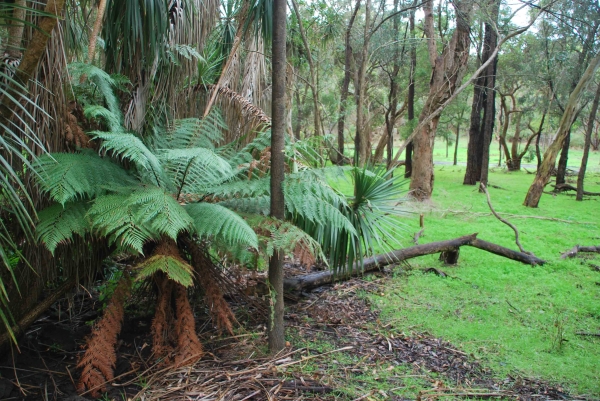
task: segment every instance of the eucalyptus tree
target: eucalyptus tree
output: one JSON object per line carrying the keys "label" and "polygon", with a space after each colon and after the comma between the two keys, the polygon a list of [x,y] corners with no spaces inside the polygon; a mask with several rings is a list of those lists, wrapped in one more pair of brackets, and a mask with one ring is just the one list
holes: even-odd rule
{"label": "eucalyptus tree", "polygon": [[[473,87],[473,95],[470,119],[468,151],[467,152],[467,166],[464,178],[463,185],[475,185],[478,180],[487,186],[487,171],[489,164],[489,148],[494,127],[496,65],[497,61],[495,59],[477,78]],[[484,22],[485,32],[478,54],[478,60],[482,64],[488,60],[497,44],[497,24],[500,5],[500,0],[491,0],[482,4],[480,14]]]}
{"label": "eucalyptus tree", "polygon": [[[450,98],[462,79],[466,69],[469,56],[471,15],[473,10],[474,3],[469,0],[452,2],[455,12],[456,26],[449,41],[445,45],[441,54],[438,53],[436,35],[434,27],[433,1],[425,1],[424,6],[425,15],[424,26],[428,41],[428,51],[432,68],[432,74],[429,92],[427,99],[419,117],[420,122],[424,120]],[[434,181],[433,160],[433,143],[440,117],[438,113],[428,124],[423,125],[413,139],[414,157],[411,184],[410,183],[411,196],[419,200],[429,199],[432,193]]]}

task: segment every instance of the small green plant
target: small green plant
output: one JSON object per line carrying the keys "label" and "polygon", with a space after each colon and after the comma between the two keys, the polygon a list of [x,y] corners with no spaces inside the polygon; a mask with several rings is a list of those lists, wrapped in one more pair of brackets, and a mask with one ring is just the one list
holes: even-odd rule
{"label": "small green plant", "polygon": [[551,328],[552,334],[552,344],[551,348],[553,351],[562,352],[564,343],[569,341],[565,337],[565,326],[568,318],[563,311],[558,311],[555,316],[553,320],[553,327]]}

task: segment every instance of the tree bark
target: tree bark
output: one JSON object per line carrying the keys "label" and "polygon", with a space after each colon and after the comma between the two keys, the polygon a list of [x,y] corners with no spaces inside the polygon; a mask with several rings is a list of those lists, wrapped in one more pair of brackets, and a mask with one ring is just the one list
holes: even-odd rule
{"label": "tree bark", "polygon": [[528,207],[538,207],[539,202],[544,188],[550,179],[551,173],[555,163],[556,157],[564,142],[569,132],[575,117],[577,105],[581,94],[587,87],[589,83],[593,78],[595,72],[600,64],[600,56],[596,56],[590,63],[576,87],[571,94],[560,122],[556,138],[544,154],[544,158],[541,166],[525,198],[524,205]]}
{"label": "tree bark", "polygon": [[90,36],[90,40],[88,50],[88,62],[90,65],[93,61],[95,56],[95,50],[97,42],[97,38],[101,29],[104,13],[106,6],[106,0],[100,0],[98,5],[96,19]]}
{"label": "tree bark", "polygon": [[462,246],[472,246],[485,251],[530,265],[543,265],[545,261],[534,256],[513,250],[485,241],[476,238],[477,234],[460,237],[455,239],[435,242],[401,249],[367,258],[363,260],[363,265],[355,264],[351,272],[346,275],[335,275],[333,271],[329,270],[302,276],[285,279],[284,284],[285,291],[294,291],[305,290],[345,279],[349,276],[355,276],[406,260],[417,257],[432,254],[446,252],[455,252]]}
{"label": "tree bark", "polygon": [[[34,73],[41,58],[45,50],[53,30],[57,24],[58,18],[62,13],[64,8],[65,0],[48,0],[44,12],[49,15],[41,18],[38,27],[35,31],[31,40],[14,75],[14,82],[7,91],[14,94],[18,83],[25,86]],[[10,96],[4,96],[0,109],[1,122],[6,124],[6,121],[11,118],[12,113],[13,101]]]}
{"label": "tree bark", "polygon": [[578,174],[577,185],[577,190],[576,201],[583,201],[584,185],[584,181],[588,158],[590,149],[591,141],[591,137],[600,100],[600,83],[597,88],[595,96],[592,104],[588,122],[586,129],[584,144],[583,154],[580,169]]}
{"label": "tree bark", "polygon": [[[415,39],[415,11],[411,10],[409,17],[409,28],[411,32],[411,40],[410,59],[409,82],[407,97],[407,114],[409,125],[415,118],[414,106],[415,100],[415,74],[417,61]],[[404,178],[411,178],[412,168],[412,163],[413,145],[411,140],[406,147],[405,156],[405,169]],[[392,166],[394,163],[390,162]]]}
{"label": "tree bark", "polygon": [[[428,39],[429,51],[433,69],[429,94],[419,118],[420,122],[424,121],[450,98],[461,81],[467,65],[469,55],[470,35],[470,20],[474,2],[468,1],[456,1],[452,4],[456,10],[456,28],[450,40],[441,55],[437,56],[433,27],[433,1],[427,1],[424,6],[425,12],[425,29]],[[414,155],[412,178],[410,185],[411,196],[418,200],[430,199],[432,193],[434,180],[433,161],[433,146],[439,118],[439,113],[429,123],[422,125],[418,133],[413,139]]]}
{"label": "tree bark", "polygon": [[[274,0],[273,5],[272,71],[272,117],[271,140],[270,216],[283,221],[285,209],[283,188],[284,174],[284,152],[286,120],[285,103],[286,91],[286,0]],[[275,354],[285,347],[284,326],[283,271],[283,254],[276,252],[270,257],[268,274],[271,293],[270,299],[272,310],[269,315],[268,332],[269,351]]]}
{"label": "tree bark", "polygon": [[345,51],[344,74],[341,91],[340,100],[340,108],[338,120],[338,164],[342,164],[343,162],[345,139],[344,131],[346,114],[346,105],[349,89],[349,85],[351,78],[352,49],[350,41],[351,39],[351,31],[357,14],[360,8],[361,0],[357,0],[352,14],[345,32]]}
{"label": "tree bark", "polygon": [[313,97],[314,118],[315,136],[322,137],[321,126],[320,110],[319,101],[319,97],[317,85],[318,85],[317,71],[315,67],[307,37],[302,22],[302,18],[296,0],[291,0],[292,5],[298,21],[298,25],[304,47],[306,54],[306,58],[309,65],[310,77],[310,87]]}
{"label": "tree bark", "polygon": [[370,18],[371,0],[366,0],[365,11],[365,23],[363,39],[363,45],[361,51],[361,56],[357,68],[355,88],[356,107],[357,105],[356,116],[355,151],[355,164],[361,166],[368,160],[368,145],[370,133],[366,126],[365,108],[366,104],[366,73],[368,57],[370,26],[371,22]]}
{"label": "tree bark", "polygon": [[16,0],[13,5],[12,20],[7,21],[7,27],[6,27],[8,36],[5,51],[9,58],[20,59],[21,55],[21,48],[22,44],[26,13],[25,12],[26,0]]}
{"label": "tree bark", "polygon": [[[495,88],[497,57],[495,55],[493,60],[485,70],[478,76],[474,86],[474,92],[469,131],[469,140],[467,152],[467,165],[463,185],[474,185],[483,178],[487,182],[487,172],[489,165],[489,150],[494,126],[495,104]],[[483,64],[491,58],[498,41],[498,37],[494,28],[497,21],[500,4],[500,0],[492,0],[487,3],[491,6],[490,15],[491,20],[485,23],[481,62]],[[483,118],[480,116],[483,111]]]}

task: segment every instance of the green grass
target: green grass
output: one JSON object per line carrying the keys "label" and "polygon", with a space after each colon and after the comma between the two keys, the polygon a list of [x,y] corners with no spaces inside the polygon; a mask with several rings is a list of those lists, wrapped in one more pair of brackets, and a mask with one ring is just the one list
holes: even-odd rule
{"label": "green grass", "polygon": [[[385,296],[370,296],[375,307],[382,310],[382,316],[398,330],[411,331],[426,331],[449,340],[480,358],[501,377],[515,369],[524,374],[566,384],[573,392],[600,395],[600,338],[577,336],[576,332],[600,332],[600,273],[592,270],[588,263],[600,264],[600,258],[561,260],[560,254],[578,244],[597,245],[600,231],[600,215],[596,199],[577,203],[573,197],[565,195],[553,196],[544,194],[539,209],[529,209],[521,205],[533,177],[529,174],[495,171],[490,174],[490,183],[504,189],[489,189],[496,211],[532,216],[553,217],[570,221],[562,222],[508,217],[519,230],[523,247],[549,263],[545,266],[531,267],[470,247],[462,247],[458,267],[442,266],[435,255],[412,259],[412,274],[395,277]],[[472,216],[472,212],[489,212],[484,195],[478,193],[474,187],[463,186],[464,167],[437,166],[434,193],[431,203],[407,205],[415,210],[414,217],[404,219],[409,229],[402,239],[407,247],[413,234],[418,230],[418,213],[425,213],[425,228],[421,243],[453,238],[475,232],[483,239],[516,249],[513,231],[492,216]],[[588,174],[588,191],[600,191],[600,175]],[[440,268],[455,278],[444,278],[421,272],[426,267]]]}

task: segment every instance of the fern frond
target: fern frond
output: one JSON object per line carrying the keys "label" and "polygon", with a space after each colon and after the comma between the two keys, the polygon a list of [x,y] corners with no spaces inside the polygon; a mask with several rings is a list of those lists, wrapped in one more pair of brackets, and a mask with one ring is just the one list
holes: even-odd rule
{"label": "fern frond", "polygon": [[269,195],[265,195],[261,196],[245,198],[233,198],[219,202],[219,204],[225,207],[235,211],[239,213],[247,213],[265,215],[263,216],[269,215],[270,211],[270,199]]}
{"label": "fern frond", "polygon": [[261,251],[268,257],[272,256],[275,251],[288,255],[298,253],[307,254],[311,256],[313,260],[319,259],[326,262],[326,258],[319,243],[307,233],[293,224],[268,217],[255,215],[248,217],[248,221],[259,235],[259,239],[261,243]]}
{"label": "fern frond", "polygon": [[115,95],[113,89],[123,84],[123,76],[120,76],[117,80],[100,68],[97,67],[92,64],[80,63],[69,63],[69,69],[74,78],[72,82],[80,82],[80,77],[84,76],[95,85],[103,96],[112,115],[116,117],[119,122],[119,126],[121,125],[122,117],[119,105],[119,100]]}
{"label": "fern frond", "polygon": [[249,163],[254,160],[253,153],[259,153],[271,145],[271,132],[270,130],[260,133],[248,144],[238,151],[235,150],[238,143],[234,142],[221,148],[220,151],[230,162],[231,166],[236,167]]}
{"label": "fern frond", "polygon": [[240,243],[258,249],[258,242],[256,234],[244,219],[234,212],[223,206],[217,204],[203,203],[196,203],[194,204],[189,204],[184,207],[187,213],[192,217],[197,234],[203,237],[215,237],[217,240],[233,247],[238,246]]}
{"label": "fern frond", "polygon": [[214,149],[215,145],[221,141],[223,137],[223,133],[226,128],[226,125],[221,114],[217,108],[213,108],[207,117],[203,119],[194,118],[178,119],[171,124],[157,130],[150,140],[153,148],[157,150],[166,149],[181,149],[198,147],[201,148]]}
{"label": "fern frond", "polygon": [[158,157],[165,166],[165,168],[173,178],[172,180],[179,193],[203,193],[207,187],[213,186],[219,184],[232,177],[233,173],[229,163],[220,157],[211,150],[203,148],[189,148],[185,149],[179,149],[167,150],[160,153]]}
{"label": "fern frond", "polygon": [[129,195],[119,195],[106,195],[97,197],[89,211],[88,215],[92,223],[92,228],[98,231],[100,235],[108,238],[111,245],[114,244],[126,250],[132,250],[143,254],[143,247],[144,243],[151,239],[155,238],[151,232],[137,221],[133,209],[128,201]]}
{"label": "fern frond", "polygon": [[206,192],[220,199],[242,198],[253,197],[259,197],[270,193],[270,177],[262,177],[264,178],[252,179],[253,180],[241,179],[225,183],[211,188],[207,188]]}
{"label": "fern frond", "polygon": [[55,201],[63,205],[68,202],[74,201],[81,198],[92,198],[104,193],[113,186],[126,186],[134,184],[136,180],[125,170],[108,159],[102,158],[90,151],[83,151],[78,153],[58,153],[43,156],[39,159],[40,175],[36,178],[42,191],[48,194]]}
{"label": "fern frond", "polygon": [[111,111],[103,106],[97,105],[89,105],[84,108],[84,116],[88,119],[92,119],[104,121],[107,126],[111,132],[119,132],[122,128],[121,116],[115,114]]}
{"label": "fern frond", "polygon": [[111,151],[116,155],[128,160],[143,169],[151,172],[154,177],[156,185],[160,186],[164,181],[164,173],[159,160],[146,146],[138,137],[130,133],[124,132],[111,132],[93,131],[88,134],[96,139],[102,139],[102,143],[101,150],[107,150]]}
{"label": "fern frond", "polygon": [[86,215],[89,207],[85,202],[76,202],[63,205],[55,204],[39,212],[38,213],[39,222],[36,229],[36,234],[37,240],[42,242],[53,255],[57,245],[70,242],[75,234],[83,237],[91,228],[90,222]]}
{"label": "fern frond", "polygon": [[132,207],[136,221],[140,224],[146,226],[154,235],[166,235],[175,240],[180,232],[188,231],[192,229],[194,221],[180,204],[174,199],[172,195],[165,192],[161,188],[153,187],[139,189],[131,194],[127,200],[127,204]]}
{"label": "fern frond", "polygon": [[178,283],[186,287],[190,287],[193,283],[193,270],[191,266],[178,258],[168,255],[156,254],[136,266],[137,274],[137,280],[142,280],[153,275],[156,272],[161,271],[168,275],[169,278]]}

